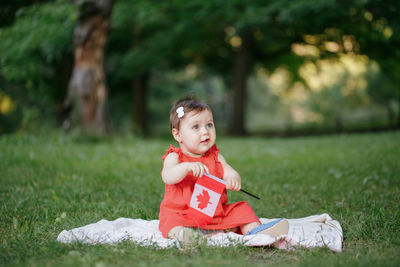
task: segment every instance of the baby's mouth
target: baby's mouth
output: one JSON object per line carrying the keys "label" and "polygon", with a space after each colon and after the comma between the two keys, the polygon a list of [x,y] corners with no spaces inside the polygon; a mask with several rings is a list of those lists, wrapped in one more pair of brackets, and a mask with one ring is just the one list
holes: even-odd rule
{"label": "baby's mouth", "polygon": [[203,144],[204,144],[208,143],[210,139],[208,138],[200,142]]}

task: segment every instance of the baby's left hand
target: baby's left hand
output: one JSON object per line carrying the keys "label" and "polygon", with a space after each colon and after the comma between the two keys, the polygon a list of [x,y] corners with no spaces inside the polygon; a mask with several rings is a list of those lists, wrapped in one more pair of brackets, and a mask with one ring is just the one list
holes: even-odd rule
{"label": "baby's left hand", "polygon": [[241,188],[241,181],[240,177],[227,177],[226,180],[226,189],[235,191],[239,191]]}
{"label": "baby's left hand", "polygon": [[218,154],[218,160],[221,162],[224,172],[223,180],[226,182],[226,189],[230,190],[239,191],[241,188],[241,178],[238,172],[237,172],[225,161],[224,157],[220,154]]}

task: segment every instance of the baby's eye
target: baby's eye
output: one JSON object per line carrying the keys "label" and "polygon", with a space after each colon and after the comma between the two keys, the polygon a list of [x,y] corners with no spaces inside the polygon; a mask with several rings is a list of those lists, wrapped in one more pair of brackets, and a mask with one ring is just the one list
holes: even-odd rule
{"label": "baby's eye", "polygon": [[200,127],[197,125],[198,124],[194,125],[193,124],[192,129],[196,130]]}
{"label": "baby's eye", "polygon": [[212,128],[213,127],[213,123],[208,123],[207,126],[208,128]]}

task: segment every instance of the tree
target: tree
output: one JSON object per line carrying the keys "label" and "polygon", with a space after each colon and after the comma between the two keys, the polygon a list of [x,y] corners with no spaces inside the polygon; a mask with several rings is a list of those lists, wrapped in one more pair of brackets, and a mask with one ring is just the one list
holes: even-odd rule
{"label": "tree", "polygon": [[103,0],[99,1],[91,0],[87,0],[82,3],[77,25],[74,32],[75,58],[73,73],[69,85],[68,96],[65,103],[65,107],[69,109],[77,108],[77,118],[71,117],[66,121],[66,127],[71,127],[72,120],[77,120],[82,126],[85,132],[90,134],[103,135],[107,132],[108,128],[106,117],[107,88],[104,70],[104,47],[107,39],[107,35],[109,28],[109,20],[112,10],[113,4],[113,0]]}
{"label": "tree", "polygon": [[[10,116],[15,120],[12,124],[18,129],[22,129],[39,124],[52,123],[61,116],[60,106],[64,99],[71,70],[72,44],[71,39],[76,18],[76,7],[66,0],[57,0],[59,1],[41,3],[41,0],[34,4],[28,3],[22,6],[23,2],[14,3],[11,9],[18,9],[14,19],[14,14],[10,15],[5,27],[0,28],[0,90],[10,97],[15,103],[15,109]],[[43,117],[48,119],[43,123]]]}
{"label": "tree", "polygon": [[[400,106],[400,79],[399,75],[400,69],[400,55],[398,47],[400,46],[400,24],[399,20],[400,12],[400,3],[397,1],[384,1],[370,0],[357,16],[368,22],[361,27],[357,27],[356,35],[360,44],[360,49],[372,59],[379,63],[381,73],[374,85],[369,88],[371,97],[377,102],[382,104],[387,109],[390,123],[392,123],[392,119],[395,115],[391,103],[395,102]],[[400,110],[397,115],[396,127],[400,129]]]}
{"label": "tree", "polygon": [[128,96],[134,133],[142,135],[147,135],[149,130],[147,121],[149,120],[148,103],[148,89],[149,81],[154,71],[162,69],[173,68],[174,64],[179,56],[179,54],[174,46],[178,40],[175,30],[176,22],[171,14],[169,13],[168,4],[161,2],[150,3],[149,1],[127,1],[121,0],[116,3],[113,13],[112,20],[113,29],[110,35],[107,47],[108,55],[110,64],[108,70],[110,83],[115,90],[111,93]]}

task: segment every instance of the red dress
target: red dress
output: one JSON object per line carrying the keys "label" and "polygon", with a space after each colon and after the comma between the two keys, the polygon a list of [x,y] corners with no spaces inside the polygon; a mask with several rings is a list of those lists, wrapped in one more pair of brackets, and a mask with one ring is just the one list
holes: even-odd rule
{"label": "red dress", "polygon": [[[194,227],[209,230],[222,230],[234,228],[243,225],[254,222],[260,222],[258,218],[248,203],[243,201],[230,204],[227,204],[228,200],[226,190],[222,194],[212,221],[208,225],[198,226],[192,221],[185,219],[190,203],[191,198],[197,178],[189,173],[180,183],[170,185],[165,183],[165,194],[160,206],[159,220],[160,218],[159,229],[165,239],[170,230],[177,226]],[[189,156],[183,153],[180,148],[176,148],[171,145],[169,149],[166,150],[166,154],[162,157],[163,161],[169,153],[176,152],[179,156],[179,163],[184,162],[201,162],[207,166],[210,174],[219,177],[223,177],[223,168],[221,164],[218,160],[218,153],[219,151],[215,145],[206,152],[205,155],[199,158]]]}

